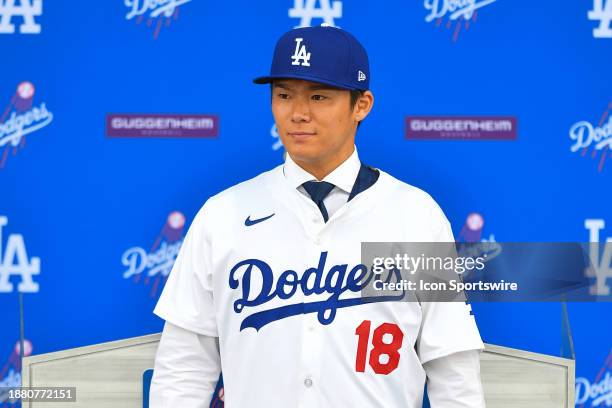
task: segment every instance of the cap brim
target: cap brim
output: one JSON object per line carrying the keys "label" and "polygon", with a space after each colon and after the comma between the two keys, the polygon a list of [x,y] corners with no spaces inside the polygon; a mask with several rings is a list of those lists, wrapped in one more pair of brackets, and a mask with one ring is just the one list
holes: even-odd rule
{"label": "cap brim", "polygon": [[267,84],[272,82],[278,79],[298,79],[325,84],[333,87],[348,90],[367,90],[354,87],[354,86],[345,84],[338,82],[307,75],[287,74],[282,74],[278,75],[275,75],[258,77],[253,80],[253,83],[258,84]]}

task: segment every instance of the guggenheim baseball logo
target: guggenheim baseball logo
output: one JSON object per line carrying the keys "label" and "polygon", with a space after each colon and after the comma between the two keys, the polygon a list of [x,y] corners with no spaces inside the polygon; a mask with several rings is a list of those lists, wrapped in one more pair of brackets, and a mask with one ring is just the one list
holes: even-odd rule
{"label": "guggenheim baseball logo", "polygon": [[123,254],[121,260],[122,264],[128,269],[123,272],[123,279],[131,279],[134,284],[143,283],[146,285],[151,285],[150,297],[155,297],[162,289],[169,275],[180,250],[184,238],[185,216],[181,213],[177,211],[173,211],[168,216],[166,222],[162,228],[150,250],[145,249],[137,246],[127,249]]}
{"label": "guggenheim baseball logo", "polygon": [[0,118],[0,169],[4,167],[9,156],[9,151],[14,156],[22,149],[26,146],[26,135],[36,132],[49,125],[53,119],[53,114],[48,110],[45,101],[35,106],[33,100],[35,92],[35,87],[31,82],[25,81],[17,85],[16,93],[12,96],[8,105]]}
{"label": "guggenheim baseball logo", "polygon": [[40,274],[40,258],[36,257],[28,257],[23,235],[14,233],[9,234],[5,244],[3,233],[4,228],[8,223],[8,218],[5,216],[0,216],[0,293],[10,293],[14,291],[14,286],[10,279],[13,276],[20,279],[17,290],[24,293],[34,293],[39,291],[39,284],[32,279],[36,275]]}
{"label": "guggenheim baseball logo", "polygon": [[577,153],[582,157],[589,157],[596,162],[598,172],[602,172],[607,158],[612,155],[612,100],[601,116],[598,122],[594,124],[586,120],[582,120],[577,122],[572,125],[569,131],[569,136],[573,143],[570,147],[571,153]]}
{"label": "guggenheim baseball logo", "polygon": [[157,39],[163,26],[169,28],[172,21],[178,20],[180,6],[190,2],[192,0],[124,0],[124,4],[129,10],[125,17],[127,21],[134,19],[137,25],[139,25],[146,21],[146,27],[154,27],[153,35],[154,39]]}
{"label": "guggenheim baseball logo", "polygon": [[469,30],[472,24],[476,23],[478,16],[478,10],[495,2],[496,0],[424,0],[424,8],[430,13],[424,18],[427,23],[434,23],[436,27],[444,27],[452,32],[452,36],[453,42],[456,42],[462,29]]}
{"label": "guggenheim baseball logo", "polygon": [[517,138],[517,119],[513,117],[455,117],[433,116],[410,116],[406,118],[406,138],[417,140],[513,140]]}
{"label": "guggenheim baseball logo", "polygon": [[218,136],[219,124],[219,118],[215,115],[193,114],[108,114],[106,117],[106,135],[109,137],[139,137],[196,138],[206,138]]}

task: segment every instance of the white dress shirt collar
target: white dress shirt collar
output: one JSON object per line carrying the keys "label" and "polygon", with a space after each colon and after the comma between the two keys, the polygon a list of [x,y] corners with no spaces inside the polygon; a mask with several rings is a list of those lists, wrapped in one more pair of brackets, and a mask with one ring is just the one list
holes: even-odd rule
{"label": "white dress shirt collar", "polygon": [[[333,184],[338,188],[348,193],[350,193],[357,178],[361,166],[356,147],[351,156],[342,163],[322,180]],[[316,177],[309,173],[294,162],[287,153],[283,169],[284,175],[292,186],[296,189],[306,182],[316,180]]]}

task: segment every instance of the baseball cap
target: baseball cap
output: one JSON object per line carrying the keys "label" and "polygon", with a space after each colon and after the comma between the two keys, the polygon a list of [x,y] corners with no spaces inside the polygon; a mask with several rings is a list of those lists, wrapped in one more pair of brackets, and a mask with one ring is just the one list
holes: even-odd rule
{"label": "baseball cap", "polygon": [[257,84],[265,84],[281,78],[301,79],[325,84],[335,87],[350,90],[368,90],[370,76],[368,56],[365,49],[354,36],[342,29],[326,25],[321,26],[297,28],[285,33],[278,41],[276,45],[269,75],[256,78],[252,81]]}

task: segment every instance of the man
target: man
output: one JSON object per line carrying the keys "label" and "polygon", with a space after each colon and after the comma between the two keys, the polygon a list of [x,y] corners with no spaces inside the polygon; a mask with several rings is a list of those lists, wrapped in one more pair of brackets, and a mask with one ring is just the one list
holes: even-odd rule
{"label": "man", "polygon": [[284,164],[208,199],[194,220],[154,313],[166,320],[157,356],[151,392],[151,407],[208,407],[218,374],[223,370],[225,403],[228,408],[301,407],[421,407],[426,377],[432,408],[485,407],[479,372],[479,350],[483,348],[473,317],[465,303],[436,303],[365,301],[359,297],[367,267],[360,264],[361,242],[451,242],[453,238],[448,221],[431,196],[384,173],[360,163],[354,143],[357,128],[373,107],[368,59],[364,47],[346,31],[328,26],[295,29],[282,36],[276,46],[270,75],[255,79],[256,83],[272,83],[272,110],[281,139],[288,154]]}

